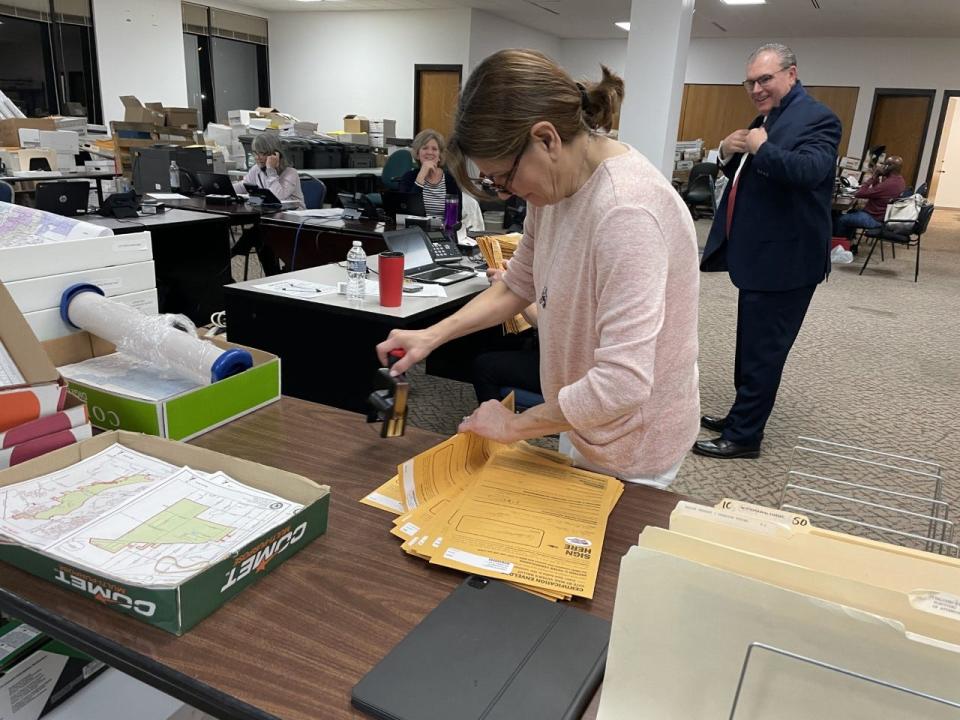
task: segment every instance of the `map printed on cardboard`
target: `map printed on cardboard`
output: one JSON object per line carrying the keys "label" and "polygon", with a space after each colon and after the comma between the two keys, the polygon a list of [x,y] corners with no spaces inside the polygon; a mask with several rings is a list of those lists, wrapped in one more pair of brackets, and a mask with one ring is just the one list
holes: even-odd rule
{"label": "map printed on cardboard", "polygon": [[222,559],[262,534],[293,517],[303,506],[238,482],[221,472],[207,474],[184,468],[130,501],[84,527],[47,550],[48,554],[70,563],[134,584],[155,587],[174,586]]}
{"label": "map printed on cardboard", "polygon": [[94,520],[147,490],[151,485],[169,476],[177,470],[176,466],[119,445],[112,445],[101,452],[67,467],[37,478],[0,488],[0,535],[9,537],[16,543],[40,549],[46,549]]}
{"label": "map printed on cardboard", "polygon": [[112,230],[90,223],[63,216],[9,203],[0,202],[0,248],[13,247],[77,240],[92,237],[100,237],[113,234]]}

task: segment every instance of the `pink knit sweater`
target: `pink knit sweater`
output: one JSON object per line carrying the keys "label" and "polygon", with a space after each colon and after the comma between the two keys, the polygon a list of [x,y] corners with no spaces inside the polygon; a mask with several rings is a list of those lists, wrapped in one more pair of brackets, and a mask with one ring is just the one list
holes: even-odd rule
{"label": "pink knit sweater", "polygon": [[513,292],[539,305],[540,371],[543,393],[548,400],[558,398],[566,419],[574,428],[569,438],[587,461],[621,478],[649,477],[673,467],[690,448],[698,433],[699,415],[697,323],[699,280],[696,234],[689,212],[668,180],[636,150],[605,160],[574,195],[554,205],[529,210],[521,242],[503,279]]}

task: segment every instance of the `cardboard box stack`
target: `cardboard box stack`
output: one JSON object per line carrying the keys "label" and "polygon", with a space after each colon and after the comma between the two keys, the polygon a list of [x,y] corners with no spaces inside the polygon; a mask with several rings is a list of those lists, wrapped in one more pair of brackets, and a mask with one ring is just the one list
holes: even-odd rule
{"label": "cardboard box stack", "polygon": [[91,429],[85,405],[67,393],[67,389],[5,287],[0,282],[0,469],[26,461],[50,451],[90,437]]}
{"label": "cardboard box stack", "polygon": [[675,154],[674,158],[675,162],[673,175],[674,179],[684,181],[689,176],[689,172],[696,163],[701,161],[703,157],[703,149],[704,143],[702,139],[686,141],[679,141],[676,146]]}
{"label": "cardboard box stack", "polygon": [[369,130],[370,146],[384,148],[391,139],[396,137],[396,121],[388,119],[382,119],[378,120],[369,120]]}

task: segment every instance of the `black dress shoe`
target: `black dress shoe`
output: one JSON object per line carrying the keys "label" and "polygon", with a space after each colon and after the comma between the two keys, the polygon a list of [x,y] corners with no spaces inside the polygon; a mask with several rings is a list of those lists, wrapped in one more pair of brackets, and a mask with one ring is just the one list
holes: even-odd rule
{"label": "black dress shoe", "polygon": [[724,459],[739,458],[756,458],[760,456],[760,445],[748,446],[740,445],[720,437],[710,440],[696,441],[692,449],[695,454],[716,458]]}
{"label": "black dress shoe", "polygon": [[720,417],[705,415],[700,418],[700,425],[705,428],[717,432],[722,432],[727,425],[728,419],[726,416]]}

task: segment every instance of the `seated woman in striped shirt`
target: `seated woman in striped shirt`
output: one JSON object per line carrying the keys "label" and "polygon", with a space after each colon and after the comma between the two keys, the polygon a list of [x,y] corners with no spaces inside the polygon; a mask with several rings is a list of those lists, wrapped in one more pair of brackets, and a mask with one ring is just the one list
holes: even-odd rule
{"label": "seated woman in striped shirt", "polygon": [[421,195],[426,212],[430,216],[444,217],[445,199],[446,195],[456,195],[462,218],[462,192],[451,174],[443,168],[444,160],[445,142],[443,136],[435,130],[425,129],[415,136],[411,149],[414,159],[418,166],[404,174],[399,181],[399,188],[401,192]]}

